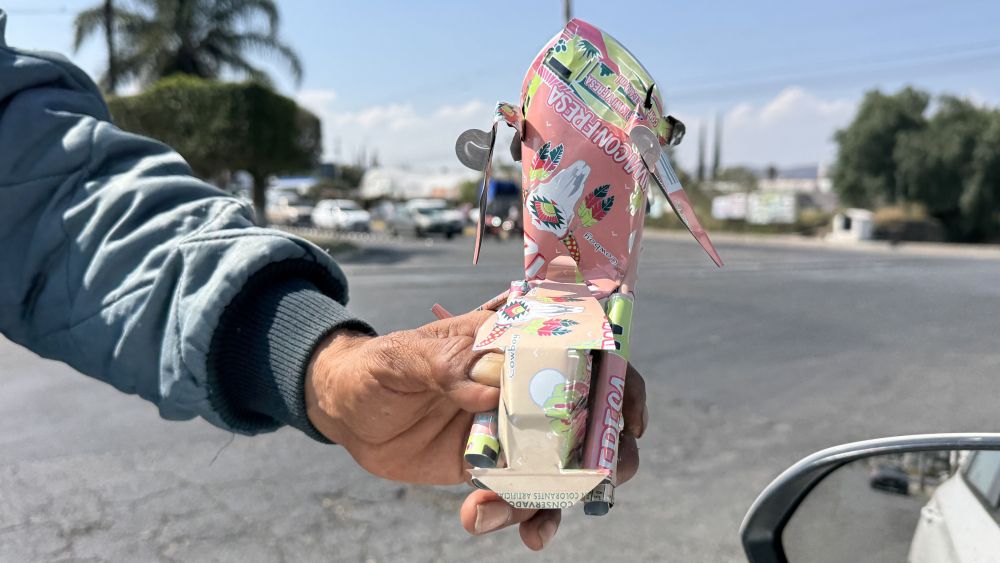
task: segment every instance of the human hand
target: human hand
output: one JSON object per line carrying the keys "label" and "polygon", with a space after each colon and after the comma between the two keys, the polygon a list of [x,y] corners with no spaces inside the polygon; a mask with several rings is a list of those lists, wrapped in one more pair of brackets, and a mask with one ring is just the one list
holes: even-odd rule
{"label": "human hand", "polygon": [[[471,534],[479,535],[499,530],[518,523],[521,541],[532,550],[541,550],[551,541],[561,520],[561,510],[542,510],[513,508],[492,491],[476,490],[467,497],[460,510],[460,516],[463,527]],[[625,426],[620,436],[616,480],[619,486],[632,478],[638,470],[639,462],[637,439],[642,436],[648,425],[648,413],[644,379],[630,364],[626,376],[623,412]]]}
{"label": "human hand", "polygon": [[[328,438],[344,447],[364,469],[382,478],[411,483],[452,484],[468,481],[463,455],[474,412],[493,410],[499,402],[500,361],[490,361],[499,355],[471,351],[476,330],[494,314],[489,311],[479,311],[430,323],[420,328],[373,337],[351,333],[335,333],[319,346],[308,371],[306,385],[307,413],[314,426]],[[476,490],[465,500],[460,513],[463,526],[471,533],[479,535],[520,523],[522,541],[531,549],[539,550],[552,538],[560,518],[559,511],[513,509],[493,492]],[[619,450],[618,483],[631,479],[638,466],[638,450],[634,439],[642,434],[646,420],[644,382],[631,366],[626,379],[625,426]]]}
{"label": "human hand", "polygon": [[499,388],[474,382],[469,376],[473,366],[485,353],[472,351],[476,330],[493,315],[493,311],[478,311],[430,323],[418,328],[375,337],[350,333],[335,333],[319,346],[308,369],[306,384],[307,415],[314,426],[328,438],[344,447],[364,469],[377,476],[397,481],[428,484],[456,484],[467,480],[463,456],[474,413],[496,408],[499,400]]}

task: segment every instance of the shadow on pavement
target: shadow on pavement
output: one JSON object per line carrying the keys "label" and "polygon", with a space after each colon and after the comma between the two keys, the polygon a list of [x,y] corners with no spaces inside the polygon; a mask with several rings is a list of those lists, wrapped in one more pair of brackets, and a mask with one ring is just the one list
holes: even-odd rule
{"label": "shadow on pavement", "polygon": [[422,246],[412,245],[405,245],[391,244],[368,244],[332,251],[331,253],[338,263],[346,265],[383,264],[395,264],[417,258],[422,258],[426,261],[433,260],[433,257],[439,257],[444,253],[444,249],[437,245],[426,245]]}

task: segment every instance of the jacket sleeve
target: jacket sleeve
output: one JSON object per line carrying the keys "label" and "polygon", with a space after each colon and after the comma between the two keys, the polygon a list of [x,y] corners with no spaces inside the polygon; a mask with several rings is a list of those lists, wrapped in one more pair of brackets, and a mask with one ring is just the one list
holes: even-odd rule
{"label": "jacket sleeve", "polygon": [[[363,332],[372,329],[346,312],[347,283],[340,269],[321,249],[291,235],[254,226],[250,207],[197,179],[180,156],[161,143],[116,129],[97,88],[83,72],[58,55],[21,52],[4,45],[5,15],[0,10],[0,333],[43,356],[62,361],[83,373],[154,402],[165,419],[185,419],[200,416],[221,427],[245,433],[271,430],[288,422],[318,437],[305,418],[300,389],[311,346],[336,326],[348,325]],[[230,355],[239,353],[242,341],[248,347],[285,346],[265,353],[296,356],[263,367],[242,366],[242,370],[209,369],[213,336]],[[223,314],[253,278],[258,280],[253,310],[230,312],[224,329],[219,328]],[[316,326],[303,335],[294,327],[307,312]],[[274,341],[275,327],[293,332]],[[242,390],[225,397],[225,389]]]}

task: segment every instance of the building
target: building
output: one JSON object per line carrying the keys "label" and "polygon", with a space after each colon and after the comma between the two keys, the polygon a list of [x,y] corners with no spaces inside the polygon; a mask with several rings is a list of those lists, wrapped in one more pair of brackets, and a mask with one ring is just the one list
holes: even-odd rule
{"label": "building", "polygon": [[822,165],[814,165],[780,170],[776,178],[761,178],[758,183],[758,190],[769,192],[802,193],[810,193],[827,194],[832,192],[832,181],[828,174],[827,166]]}
{"label": "building", "polygon": [[441,198],[448,199],[457,199],[459,195],[459,185],[465,181],[479,179],[480,173],[474,171],[454,172],[429,172],[388,168],[374,168],[368,170],[364,176],[359,191],[359,197],[366,200],[383,199]]}
{"label": "building", "polygon": [[854,242],[873,239],[874,223],[874,214],[869,210],[850,208],[835,215],[832,221],[832,229],[827,238],[833,241]]}

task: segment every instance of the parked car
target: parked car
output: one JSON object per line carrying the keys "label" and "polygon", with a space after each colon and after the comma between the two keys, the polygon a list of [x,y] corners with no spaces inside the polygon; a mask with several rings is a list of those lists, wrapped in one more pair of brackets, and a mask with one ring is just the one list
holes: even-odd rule
{"label": "parked car", "polygon": [[342,199],[325,199],[318,202],[311,215],[313,225],[319,228],[348,232],[371,232],[371,216],[354,201]]}
{"label": "parked car", "polygon": [[909,495],[909,477],[903,468],[895,465],[882,465],[870,471],[869,484],[871,488],[905,495]]}
{"label": "parked car", "polygon": [[418,237],[428,236],[432,234],[442,234],[449,239],[462,232],[465,224],[465,219],[462,212],[449,207],[446,201],[438,199],[415,199],[403,204],[397,205],[392,215],[386,222],[388,231],[394,235],[410,235]]}
{"label": "parked car", "polygon": [[920,515],[911,545],[908,560],[912,563],[966,563],[994,561],[1000,552],[1000,458],[1000,451],[979,451],[970,453],[962,464],[962,468],[939,486],[926,504],[921,508]]}
{"label": "parked car", "polygon": [[265,210],[266,218],[269,223],[279,225],[302,226],[308,226],[312,220],[310,218],[314,208],[308,203],[293,197],[281,196],[269,201]]}

